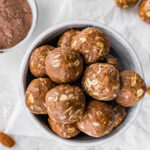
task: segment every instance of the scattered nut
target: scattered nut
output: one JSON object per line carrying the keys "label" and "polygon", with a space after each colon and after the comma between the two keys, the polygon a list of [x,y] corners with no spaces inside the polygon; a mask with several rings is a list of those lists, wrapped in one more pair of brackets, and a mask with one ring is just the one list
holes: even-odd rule
{"label": "scattered nut", "polygon": [[150,87],[148,87],[146,92],[148,92],[146,93],[150,95]]}
{"label": "scattered nut", "polygon": [[9,148],[13,147],[15,145],[15,141],[8,135],[2,132],[0,132],[0,142],[5,146]]}

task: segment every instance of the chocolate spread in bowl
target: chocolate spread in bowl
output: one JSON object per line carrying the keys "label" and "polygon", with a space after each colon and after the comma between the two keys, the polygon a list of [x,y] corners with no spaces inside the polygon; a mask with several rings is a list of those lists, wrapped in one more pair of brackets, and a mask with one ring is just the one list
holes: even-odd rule
{"label": "chocolate spread in bowl", "polygon": [[0,0],[0,49],[4,49],[9,48],[14,46],[24,39],[28,33],[32,24],[32,14],[31,9],[27,1],[28,0]]}

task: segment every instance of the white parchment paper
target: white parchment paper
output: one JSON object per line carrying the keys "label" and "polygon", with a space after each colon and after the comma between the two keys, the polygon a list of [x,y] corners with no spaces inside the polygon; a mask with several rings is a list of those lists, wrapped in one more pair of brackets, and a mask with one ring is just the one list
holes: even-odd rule
{"label": "white parchment paper", "polygon": [[[147,24],[141,21],[137,13],[137,6],[131,9],[125,10],[118,9],[115,5],[114,0],[46,0],[36,0],[38,5],[38,20],[37,25],[30,40],[25,43],[14,52],[5,54],[0,54],[0,130],[5,131],[10,134],[15,138],[16,142],[16,146],[11,149],[16,150],[131,150],[129,149],[136,150],[149,150],[150,148],[150,96],[145,94],[145,96],[141,110],[139,114],[134,122],[128,129],[128,130],[121,135],[116,139],[104,145],[99,146],[87,147],[72,147],[58,142],[53,140],[49,140],[45,138],[44,134],[38,129],[28,117],[25,112],[20,100],[18,86],[18,76],[20,64],[25,52],[28,47],[38,35],[46,29],[53,25],[61,23],[66,21],[77,20],[90,20],[105,24],[108,26],[113,28],[123,35],[135,50],[142,64],[147,85],[150,86],[150,25]],[[0,150],[8,149],[0,145]]]}

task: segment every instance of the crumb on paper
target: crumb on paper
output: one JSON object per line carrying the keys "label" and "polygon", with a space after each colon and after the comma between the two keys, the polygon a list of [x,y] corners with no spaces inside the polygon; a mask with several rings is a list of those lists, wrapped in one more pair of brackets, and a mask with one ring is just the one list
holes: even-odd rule
{"label": "crumb on paper", "polygon": [[12,111],[12,104],[8,103],[9,104],[5,104],[7,105],[3,107],[3,114],[5,118],[8,118]]}

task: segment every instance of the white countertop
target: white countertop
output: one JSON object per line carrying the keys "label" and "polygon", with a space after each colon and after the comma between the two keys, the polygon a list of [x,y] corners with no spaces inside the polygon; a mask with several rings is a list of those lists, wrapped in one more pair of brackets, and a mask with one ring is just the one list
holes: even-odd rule
{"label": "white countertop", "polygon": [[[22,58],[28,47],[38,35],[46,29],[50,27],[55,24],[61,23],[66,21],[77,20],[90,20],[105,24],[113,28],[122,34],[133,47],[138,55],[143,67],[146,82],[150,87],[150,26],[139,19],[137,12],[137,6],[131,9],[125,10],[118,9],[115,5],[114,0],[70,0],[36,0],[38,5],[38,20],[37,25],[30,40],[27,41],[14,52],[0,54],[0,131],[5,131],[10,134],[14,137],[16,141],[16,145],[11,149],[16,150],[82,150],[102,150],[106,149],[113,150],[130,150],[128,149],[139,150],[143,149],[145,150],[149,150],[150,144],[149,140],[150,140],[150,96],[146,94],[143,103],[141,110],[137,118],[127,131],[111,142],[101,146],[89,147],[73,147],[51,140],[46,139],[43,134],[31,121],[26,114],[19,100],[18,79],[19,69]],[[0,144],[0,150],[8,149],[1,146]]]}

